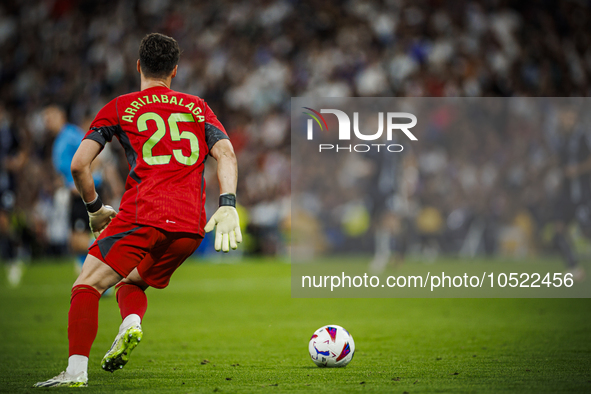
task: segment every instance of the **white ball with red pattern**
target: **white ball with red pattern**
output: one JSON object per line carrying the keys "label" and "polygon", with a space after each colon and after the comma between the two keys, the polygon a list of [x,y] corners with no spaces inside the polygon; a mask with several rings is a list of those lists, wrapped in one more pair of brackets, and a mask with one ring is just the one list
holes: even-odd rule
{"label": "white ball with red pattern", "polygon": [[353,338],[349,332],[340,326],[336,325],[326,325],[315,331],[309,342],[309,353],[312,360],[318,367],[344,367],[352,360],[355,350],[355,344]]}

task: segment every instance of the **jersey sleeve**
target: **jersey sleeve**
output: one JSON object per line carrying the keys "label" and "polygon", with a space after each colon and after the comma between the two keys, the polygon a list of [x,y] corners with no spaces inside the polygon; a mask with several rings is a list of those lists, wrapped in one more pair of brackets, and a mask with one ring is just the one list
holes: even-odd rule
{"label": "jersey sleeve", "polygon": [[104,106],[99,112],[91,124],[89,129],[84,138],[96,141],[103,147],[107,142],[111,142],[114,135],[117,134],[120,129],[120,125],[117,110],[117,97]]}
{"label": "jersey sleeve", "polygon": [[229,138],[223,126],[206,102],[205,105],[205,138],[209,151],[220,140]]}

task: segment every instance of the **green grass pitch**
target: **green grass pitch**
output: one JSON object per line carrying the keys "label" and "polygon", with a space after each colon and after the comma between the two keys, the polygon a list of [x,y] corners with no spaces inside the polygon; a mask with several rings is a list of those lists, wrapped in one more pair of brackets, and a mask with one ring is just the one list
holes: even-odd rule
{"label": "green grass pitch", "polygon": [[[116,334],[120,318],[115,298],[101,299],[98,337],[93,345],[89,366],[89,387],[83,390],[93,393],[132,392],[208,393],[351,392],[491,392],[591,392],[591,299],[291,299],[290,294],[290,265],[272,260],[249,260],[241,264],[205,264],[187,263],[176,273],[166,290],[148,290],[149,307],[143,323],[144,337],[125,368],[112,374],[101,370],[100,361]],[[0,392],[39,392],[30,386],[38,381],[48,379],[65,369],[67,357],[67,318],[70,290],[74,277],[72,264],[45,263],[27,267],[21,286],[15,290],[0,284]],[[340,369],[321,369],[312,364],[307,352],[308,339],[315,330],[324,324],[339,324],[351,331],[357,347],[354,359],[348,367]]]}

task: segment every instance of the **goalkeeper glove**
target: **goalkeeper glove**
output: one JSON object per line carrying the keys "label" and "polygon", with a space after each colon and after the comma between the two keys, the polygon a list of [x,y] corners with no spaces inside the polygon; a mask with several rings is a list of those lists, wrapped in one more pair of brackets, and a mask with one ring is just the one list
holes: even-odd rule
{"label": "goalkeeper glove", "polygon": [[97,198],[93,202],[89,203],[85,203],[88,212],[90,228],[96,238],[98,238],[100,234],[108,225],[117,213],[111,206],[107,205],[103,205],[101,200],[97,193]]}
{"label": "goalkeeper glove", "polygon": [[235,250],[237,248],[237,244],[242,242],[242,236],[239,223],[239,217],[235,207],[236,201],[236,196],[232,194],[224,194],[220,196],[220,206],[218,209],[210,219],[204,229],[206,233],[209,232],[216,228],[214,246],[216,251],[224,250],[224,252],[228,252],[230,247]]}

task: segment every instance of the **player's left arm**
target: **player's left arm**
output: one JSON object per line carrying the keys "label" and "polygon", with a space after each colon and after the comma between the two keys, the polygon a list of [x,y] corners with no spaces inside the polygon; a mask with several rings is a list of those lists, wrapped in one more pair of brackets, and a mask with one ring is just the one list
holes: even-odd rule
{"label": "player's left arm", "polygon": [[87,208],[89,216],[91,229],[96,238],[105,229],[112,219],[116,215],[116,211],[110,206],[104,206],[99,196],[96,192],[91,167],[92,163],[101,151],[102,147],[98,142],[90,139],[84,139],[81,143],[72,160],[71,167],[71,171],[76,187],[80,194]]}
{"label": "player's left arm", "polygon": [[236,208],[236,193],[238,172],[237,167],[237,162],[233,147],[228,139],[220,139],[211,148],[210,153],[218,162],[217,174],[220,188],[219,208],[211,218],[205,227],[205,231],[209,232],[216,228],[214,246],[217,251],[223,250],[224,252],[228,252],[230,248],[237,249],[237,244],[242,242],[242,237],[240,229],[239,218]]}
{"label": "player's left arm", "polygon": [[238,173],[236,156],[233,147],[223,126],[209,106],[204,102],[205,130],[205,139],[210,155],[216,159],[218,163],[217,173],[220,189],[219,208],[210,219],[204,229],[206,233],[216,228],[214,246],[217,251],[223,250],[224,252],[228,252],[230,248],[237,249],[237,244],[242,242],[242,237],[239,222],[239,218],[236,208],[236,194]]}
{"label": "player's left arm", "polygon": [[222,139],[215,144],[211,150],[210,153],[216,160],[218,164],[218,168],[217,172],[220,190],[220,195],[229,194],[236,195],[238,173],[236,156],[232,145],[229,139]]}

